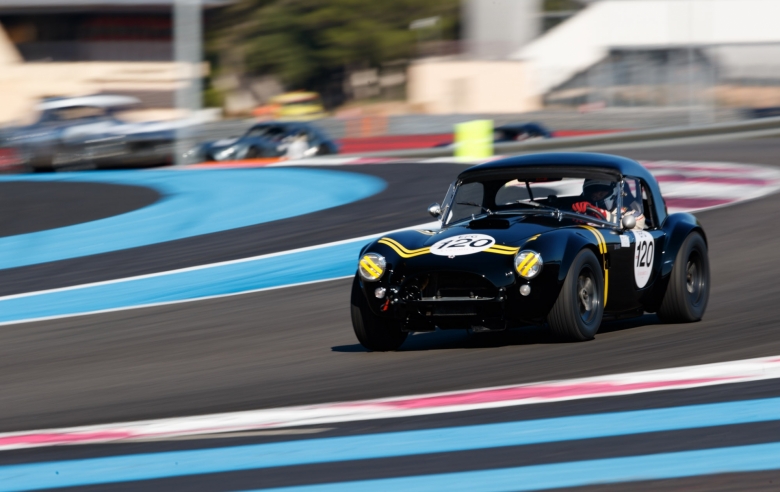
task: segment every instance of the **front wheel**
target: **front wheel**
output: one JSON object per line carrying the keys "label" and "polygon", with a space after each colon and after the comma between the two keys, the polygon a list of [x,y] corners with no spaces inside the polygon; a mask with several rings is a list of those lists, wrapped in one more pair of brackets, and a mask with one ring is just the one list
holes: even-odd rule
{"label": "front wheel", "polygon": [[710,275],[707,246],[702,236],[694,232],[689,235],[679,249],[672,270],[666,292],[657,314],[664,323],[682,323],[698,321],[702,318],[708,302],[710,281]]}
{"label": "front wheel", "polygon": [[407,337],[407,333],[401,330],[400,323],[380,317],[371,312],[356,276],[353,281],[351,297],[351,317],[354,331],[360,343],[367,349],[373,351],[393,351],[399,348]]}
{"label": "front wheel", "polygon": [[569,270],[558,298],[548,316],[548,323],[552,331],[559,339],[569,341],[583,341],[593,339],[602,321],[604,306],[604,287],[603,272],[598,260],[592,251],[585,249],[580,252],[574,260]]}

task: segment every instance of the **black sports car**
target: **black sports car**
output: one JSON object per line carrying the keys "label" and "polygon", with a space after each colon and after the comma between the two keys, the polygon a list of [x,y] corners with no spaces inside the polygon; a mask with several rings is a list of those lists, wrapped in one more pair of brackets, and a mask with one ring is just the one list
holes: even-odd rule
{"label": "black sports car", "polygon": [[559,339],[575,341],[593,339],[603,319],[636,316],[655,311],[664,322],[691,322],[701,319],[707,306],[710,276],[706,235],[694,216],[687,213],[669,214],[655,178],[642,166],[628,158],[592,153],[549,153],[501,159],[464,170],[450,187],[441,206],[433,204],[428,211],[441,220],[441,230],[410,230],[391,234],[367,244],[361,252],[351,295],[351,313],[354,330],[360,343],[368,349],[382,351],[398,349],[410,332],[440,329],[504,330],[515,326],[545,323]]}
{"label": "black sports car", "polygon": [[338,145],[334,142],[323,132],[311,124],[298,122],[268,122],[254,125],[241,137],[226,139],[205,143],[190,152],[195,161],[218,161],[274,157],[291,156],[290,147],[297,140],[297,144],[301,146],[295,158],[321,155],[338,154]]}

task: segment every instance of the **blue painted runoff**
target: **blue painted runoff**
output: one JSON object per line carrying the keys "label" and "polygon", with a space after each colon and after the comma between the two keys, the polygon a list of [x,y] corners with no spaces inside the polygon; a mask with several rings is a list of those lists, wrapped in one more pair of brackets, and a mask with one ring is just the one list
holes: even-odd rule
{"label": "blue painted runoff", "polygon": [[322,484],[308,486],[262,489],[266,492],[394,492],[400,490],[407,492],[428,492],[432,490],[445,490],[449,492],[504,492],[542,490],[569,487],[679,478],[726,473],[754,472],[780,469],[780,443],[728,447],[703,450],[583,461],[500,469],[396,478]]}
{"label": "blue painted runoff", "polygon": [[167,273],[158,276],[127,280],[111,283],[16,297],[0,298],[0,322],[9,322],[93,312],[97,311],[239,293],[253,290],[328,279],[352,275],[356,272],[359,251],[367,241],[361,240],[315,249],[187,271]]}
{"label": "blue painted runoff", "polygon": [[[153,453],[75,460],[0,466],[0,491],[28,490],[125,482],[276,467],[438,453],[564,441],[780,420],[780,398],[773,398],[635,411],[631,411],[470,426],[328,438],[194,450]],[[583,485],[600,481],[617,481],[685,476],[707,473],[760,470],[780,468],[780,443],[613,459],[417,477],[302,487],[290,490],[314,491],[363,490],[515,490],[519,487],[544,488]]]}
{"label": "blue painted runoff", "polygon": [[116,216],[61,228],[0,238],[0,269],[4,269],[98,254],[222,231],[296,216],[354,202],[382,191],[387,186],[384,181],[376,177],[340,171],[287,168],[263,168],[258,169],[107,171],[51,174],[47,175],[21,175],[0,177],[0,182],[82,182],[132,185],[152,188],[161,194],[162,198],[149,206]]}

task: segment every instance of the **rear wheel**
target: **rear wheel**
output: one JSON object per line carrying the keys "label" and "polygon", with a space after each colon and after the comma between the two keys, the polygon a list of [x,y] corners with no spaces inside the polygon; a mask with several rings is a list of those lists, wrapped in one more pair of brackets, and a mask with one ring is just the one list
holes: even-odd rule
{"label": "rear wheel", "polygon": [[255,147],[250,147],[247,151],[245,158],[247,159],[251,159],[258,158],[260,155],[258,149]]}
{"label": "rear wheel", "polygon": [[707,247],[703,237],[699,234],[694,232],[689,235],[680,247],[674,263],[665,295],[657,314],[661,320],[667,323],[682,323],[698,321],[702,318],[708,302],[710,281],[710,274]]}
{"label": "rear wheel", "polygon": [[552,331],[559,339],[569,341],[583,341],[592,339],[598,330],[603,316],[604,302],[604,283],[602,270],[597,258],[592,251],[585,249],[580,252],[572,263],[557,300],[548,316],[548,323]]}
{"label": "rear wheel", "polygon": [[407,333],[401,330],[400,323],[380,317],[371,312],[356,276],[353,282],[351,297],[351,317],[354,331],[359,341],[366,349],[374,351],[392,351],[398,349],[406,339]]}

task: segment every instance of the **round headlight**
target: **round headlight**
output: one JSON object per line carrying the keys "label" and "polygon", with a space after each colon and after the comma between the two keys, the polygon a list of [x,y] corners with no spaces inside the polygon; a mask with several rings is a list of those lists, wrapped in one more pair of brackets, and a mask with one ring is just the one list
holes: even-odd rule
{"label": "round headlight", "polygon": [[384,257],[376,253],[367,253],[360,258],[358,272],[363,280],[371,282],[373,281],[377,281],[383,276],[386,266],[386,261]]}
{"label": "round headlight", "polygon": [[525,250],[519,252],[515,257],[514,264],[517,271],[522,277],[529,279],[536,277],[541,272],[543,264],[542,258],[539,253],[529,250]]}

